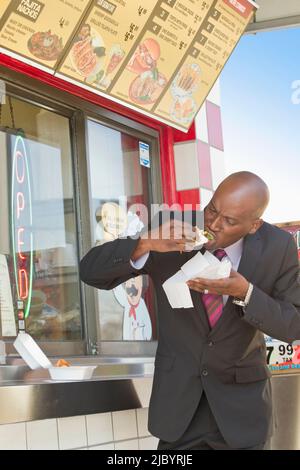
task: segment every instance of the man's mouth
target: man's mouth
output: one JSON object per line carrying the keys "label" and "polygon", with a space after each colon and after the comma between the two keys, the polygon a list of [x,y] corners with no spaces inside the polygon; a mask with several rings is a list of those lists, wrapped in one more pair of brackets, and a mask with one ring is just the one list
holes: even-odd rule
{"label": "man's mouth", "polygon": [[205,229],[203,233],[203,235],[207,238],[209,242],[212,241],[214,241],[216,238],[216,236],[210,231],[206,229]]}

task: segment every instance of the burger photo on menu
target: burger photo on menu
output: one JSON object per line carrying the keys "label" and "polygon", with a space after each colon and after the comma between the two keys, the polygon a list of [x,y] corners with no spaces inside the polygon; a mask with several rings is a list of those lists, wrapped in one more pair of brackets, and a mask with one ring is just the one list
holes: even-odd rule
{"label": "burger photo on menu", "polygon": [[153,104],[158,98],[167,83],[166,77],[161,73],[159,71],[157,67],[157,62],[160,56],[160,47],[157,41],[151,38],[147,38],[140,44],[139,44],[127,66],[128,70],[138,75],[130,84],[128,93],[131,100],[135,103],[141,105]]}
{"label": "burger photo on menu", "polygon": [[160,56],[160,47],[158,43],[155,39],[150,38],[146,38],[143,42],[138,45],[130,60],[127,65],[127,69],[132,72],[138,74],[155,69],[157,66],[157,62]]}

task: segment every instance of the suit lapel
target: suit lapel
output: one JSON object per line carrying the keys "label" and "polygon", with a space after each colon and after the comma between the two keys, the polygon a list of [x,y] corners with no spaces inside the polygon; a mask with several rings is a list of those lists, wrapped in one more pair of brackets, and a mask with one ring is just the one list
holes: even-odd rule
{"label": "suit lapel", "polygon": [[205,310],[201,300],[201,295],[198,291],[190,290],[193,303],[195,311],[197,316],[200,320],[205,331],[205,333],[209,333],[210,329],[209,321]]}
{"label": "suit lapel", "polygon": [[254,235],[248,235],[245,237],[242,255],[238,269],[238,272],[244,276],[247,280],[251,281],[254,275],[256,266],[261,257],[262,249],[262,241],[260,236],[257,231]]}
{"label": "suit lapel", "polygon": [[[190,290],[191,295],[194,308],[196,312],[197,318],[199,318],[204,329],[206,334],[209,333],[210,329],[209,321],[205,310],[201,300],[201,295],[198,291]],[[203,248],[199,251],[203,254],[206,252],[205,248]],[[198,249],[191,257],[190,255],[190,259],[195,256],[198,252]]]}

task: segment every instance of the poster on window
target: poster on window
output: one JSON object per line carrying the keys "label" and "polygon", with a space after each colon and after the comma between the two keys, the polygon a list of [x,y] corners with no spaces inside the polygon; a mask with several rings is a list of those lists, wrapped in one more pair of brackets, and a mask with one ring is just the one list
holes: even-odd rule
{"label": "poster on window", "polygon": [[[300,341],[296,341],[291,344],[286,343],[276,339],[274,339],[266,335],[265,337],[267,350],[267,363],[272,373],[284,373],[299,372],[300,368]],[[290,222],[274,224],[278,227],[289,232],[293,236],[298,249],[298,258],[300,264],[300,220],[295,222]]]}
{"label": "poster on window", "polygon": [[[104,327],[104,335],[109,333],[109,328],[111,324],[111,316],[121,312],[121,338],[124,341],[149,341],[153,338],[151,312],[153,308],[153,288],[147,275],[142,274],[139,276],[133,277],[116,286],[111,292],[104,292],[98,289],[98,296],[101,307],[101,316],[100,321]],[[142,230],[144,226],[138,215],[130,211],[125,210],[118,202],[112,201],[100,201],[95,213],[97,222],[96,229],[96,245],[102,244],[127,236],[133,236]],[[120,325],[114,325],[114,329],[111,333],[115,341]],[[105,319],[104,310],[111,312],[108,319]]]}

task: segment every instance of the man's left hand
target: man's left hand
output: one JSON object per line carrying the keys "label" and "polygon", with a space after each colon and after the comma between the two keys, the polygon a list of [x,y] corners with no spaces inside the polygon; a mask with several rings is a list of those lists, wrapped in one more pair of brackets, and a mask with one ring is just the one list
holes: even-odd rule
{"label": "man's left hand", "polygon": [[197,291],[201,293],[205,293],[221,295],[226,295],[243,300],[244,300],[248,290],[249,286],[249,282],[239,273],[231,269],[230,277],[221,279],[214,280],[199,278],[192,279],[186,282],[190,289]]}

